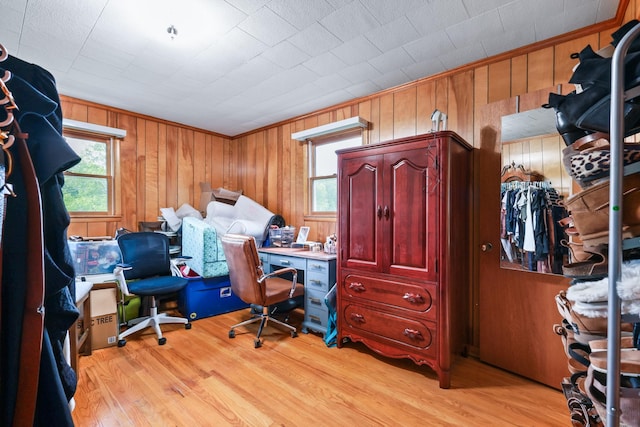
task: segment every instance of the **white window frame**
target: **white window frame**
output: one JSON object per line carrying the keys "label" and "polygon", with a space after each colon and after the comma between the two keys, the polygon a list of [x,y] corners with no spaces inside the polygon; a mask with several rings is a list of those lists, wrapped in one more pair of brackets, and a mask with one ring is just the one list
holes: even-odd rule
{"label": "white window frame", "polygon": [[350,139],[360,137],[360,145],[366,144],[364,139],[367,132],[362,132],[362,127],[348,130],[336,132],[337,133],[322,135],[322,136],[307,140],[309,165],[308,168],[308,197],[307,206],[308,216],[313,217],[328,217],[335,218],[338,211],[318,211],[314,210],[314,201],[315,197],[314,190],[314,183],[319,180],[335,179],[337,189],[337,163],[335,173],[328,175],[316,175],[316,148],[323,145],[329,144],[333,144]]}
{"label": "white window frame", "polygon": [[69,177],[74,176],[81,177],[107,179],[107,211],[69,211],[70,217],[111,217],[119,215],[119,208],[120,204],[118,198],[120,185],[119,184],[120,175],[119,164],[119,152],[121,139],[127,135],[125,130],[65,119],[63,122],[63,136],[78,139],[83,139],[106,144],[105,175],[79,173],[67,170],[63,174]]}

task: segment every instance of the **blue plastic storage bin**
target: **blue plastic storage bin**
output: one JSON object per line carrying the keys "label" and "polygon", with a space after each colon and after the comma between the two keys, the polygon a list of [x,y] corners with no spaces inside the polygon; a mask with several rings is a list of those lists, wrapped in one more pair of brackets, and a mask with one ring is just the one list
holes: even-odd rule
{"label": "blue plastic storage bin", "polygon": [[249,307],[249,304],[244,302],[232,292],[228,275],[216,277],[206,278],[198,277],[188,278],[189,284],[180,291],[178,302],[179,311],[185,316],[192,320],[208,317]]}

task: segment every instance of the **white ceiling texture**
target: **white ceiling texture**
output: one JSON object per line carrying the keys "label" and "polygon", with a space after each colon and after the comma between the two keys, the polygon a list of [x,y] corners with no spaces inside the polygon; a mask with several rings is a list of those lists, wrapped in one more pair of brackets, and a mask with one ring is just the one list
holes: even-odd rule
{"label": "white ceiling texture", "polygon": [[[44,67],[56,77],[59,93],[232,136],[435,74],[613,18],[620,1],[614,0],[170,0],[0,0],[0,42],[12,55]],[[179,33],[172,41],[166,29],[173,24]]]}

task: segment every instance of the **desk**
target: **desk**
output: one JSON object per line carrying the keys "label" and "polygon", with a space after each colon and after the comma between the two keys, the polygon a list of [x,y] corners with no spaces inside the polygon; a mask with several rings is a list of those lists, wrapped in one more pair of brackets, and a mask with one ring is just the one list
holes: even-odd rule
{"label": "desk", "polygon": [[324,334],[327,330],[328,316],[328,309],[324,302],[325,295],[336,282],[336,255],[293,248],[265,247],[257,249],[265,272],[271,272],[284,267],[295,267],[298,271],[298,282],[303,283],[305,288],[304,313],[304,319],[301,332],[306,333],[310,330]]}
{"label": "desk", "polygon": [[74,371],[79,375],[79,355],[91,355],[92,351],[91,342],[91,323],[92,319],[90,294],[93,287],[93,283],[85,281],[75,281],[75,303],[80,315],[69,330],[70,352],[70,364]]}

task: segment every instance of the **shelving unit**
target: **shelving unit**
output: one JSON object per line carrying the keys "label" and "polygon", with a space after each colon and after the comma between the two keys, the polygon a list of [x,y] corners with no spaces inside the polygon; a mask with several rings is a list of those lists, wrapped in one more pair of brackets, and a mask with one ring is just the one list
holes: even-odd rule
{"label": "shelving unit", "polygon": [[[610,133],[611,160],[610,169],[610,194],[608,266],[608,278],[609,282],[608,297],[608,337],[619,337],[621,330],[621,302],[617,292],[616,284],[620,281],[622,264],[622,250],[640,247],[640,239],[636,238],[622,241],[622,215],[623,209],[622,184],[624,176],[640,170],[640,165],[631,165],[634,167],[623,167],[624,119],[624,100],[636,98],[640,93],[640,88],[634,88],[628,91],[624,90],[625,86],[624,77],[625,73],[624,60],[631,44],[640,33],[640,23],[625,35],[616,48],[612,60],[611,88]],[[609,339],[607,349],[607,392],[606,397],[607,417],[606,426],[611,427],[617,427],[620,423],[620,341],[616,339]]]}

